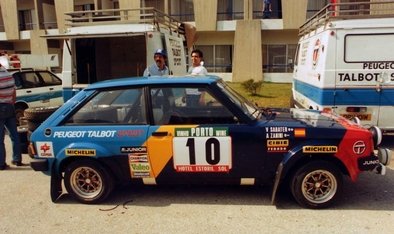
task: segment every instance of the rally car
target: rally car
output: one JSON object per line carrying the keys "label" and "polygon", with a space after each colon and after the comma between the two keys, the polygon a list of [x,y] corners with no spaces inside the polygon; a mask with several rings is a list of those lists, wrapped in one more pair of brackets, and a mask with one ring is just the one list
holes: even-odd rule
{"label": "rally car", "polygon": [[51,199],[55,202],[62,193],[62,179],[68,193],[82,203],[98,203],[106,199],[117,184],[131,183],[151,185],[172,184],[204,184],[273,185],[272,200],[273,202],[279,186],[287,186],[298,203],[309,208],[322,208],[331,205],[340,195],[342,188],[342,175],[347,175],[354,182],[362,171],[369,171],[384,174],[392,153],[387,149],[378,147],[383,136],[378,127],[372,127],[368,129],[335,114],[310,110],[288,109],[280,110],[259,108],[239,95],[217,76],[191,77],[132,78],[104,81],[93,84],[81,91],[50,116],[31,136],[30,153],[33,158],[31,168],[51,176]]}

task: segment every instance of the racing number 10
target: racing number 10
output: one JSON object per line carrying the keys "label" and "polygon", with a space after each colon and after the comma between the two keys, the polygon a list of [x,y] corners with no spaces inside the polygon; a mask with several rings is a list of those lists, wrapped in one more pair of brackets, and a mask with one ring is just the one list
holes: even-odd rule
{"label": "racing number 10", "polygon": [[[206,162],[211,165],[215,165],[219,163],[220,161],[220,141],[215,138],[209,138],[205,143],[205,154]],[[193,138],[188,138],[186,145],[188,147],[189,151],[190,165],[195,165],[196,163],[196,158],[195,139]]]}

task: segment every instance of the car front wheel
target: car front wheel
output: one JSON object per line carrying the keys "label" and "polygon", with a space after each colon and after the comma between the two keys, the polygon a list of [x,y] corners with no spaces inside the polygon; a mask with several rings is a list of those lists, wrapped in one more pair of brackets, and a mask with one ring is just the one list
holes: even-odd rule
{"label": "car front wheel", "polygon": [[83,203],[90,204],[98,203],[106,199],[113,189],[114,185],[112,176],[98,162],[91,160],[77,160],[70,164],[66,169],[64,178],[65,186],[69,194],[77,200]]}
{"label": "car front wheel", "polygon": [[301,205],[308,208],[324,208],[329,206],[334,203],[341,193],[342,189],[342,175],[335,165],[328,162],[316,161],[307,164],[299,168],[291,179],[291,183],[290,184],[292,193],[296,201]]}

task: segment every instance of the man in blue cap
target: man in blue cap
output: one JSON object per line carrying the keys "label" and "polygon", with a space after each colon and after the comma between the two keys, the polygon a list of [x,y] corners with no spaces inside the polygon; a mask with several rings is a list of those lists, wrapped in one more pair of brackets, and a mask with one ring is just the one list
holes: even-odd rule
{"label": "man in blue cap", "polygon": [[150,66],[145,69],[143,76],[147,77],[148,76],[158,76],[169,75],[169,70],[166,64],[167,54],[165,50],[161,49],[157,49],[154,54],[154,59],[155,63],[151,64]]}

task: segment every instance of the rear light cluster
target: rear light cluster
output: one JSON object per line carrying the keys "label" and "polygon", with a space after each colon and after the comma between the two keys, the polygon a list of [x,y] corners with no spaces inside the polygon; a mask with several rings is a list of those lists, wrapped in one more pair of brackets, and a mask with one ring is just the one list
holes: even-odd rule
{"label": "rear light cluster", "polygon": [[347,107],[346,110],[348,112],[360,113],[364,113],[367,112],[367,107]]}

